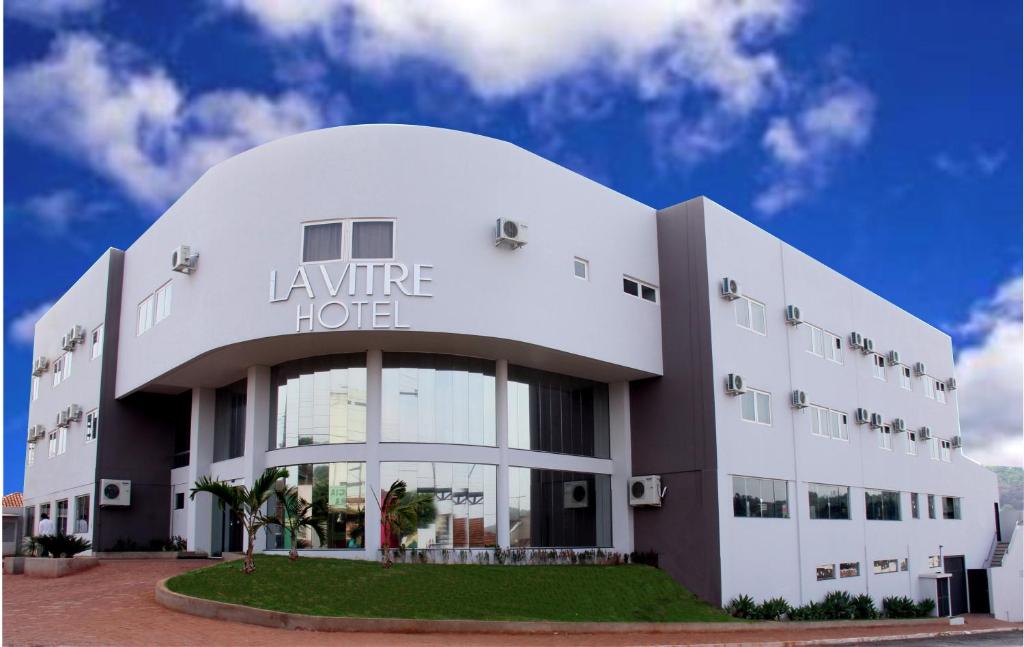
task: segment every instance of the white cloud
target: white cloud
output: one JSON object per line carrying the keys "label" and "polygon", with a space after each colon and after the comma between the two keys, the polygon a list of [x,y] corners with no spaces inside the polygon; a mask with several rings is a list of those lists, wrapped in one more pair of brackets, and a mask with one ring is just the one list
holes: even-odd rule
{"label": "white cloud", "polygon": [[963,179],[973,175],[990,176],[996,173],[1003,165],[1007,159],[1007,154],[1004,149],[991,151],[979,150],[972,154],[959,156],[946,152],[941,152],[932,157],[932,163],[936,169],[945,174],[958,179]]}
{"label": "white cloud", "polygon": [[973,308],[967,320],[959,329],[961,333],[974,335],[977,341],[961,350],[957,359],[958,399],[966,454],[985,464],[1021,466],[1024,459],[1024,420],[1022,416],[1024,385],[1024,329],[1022,325],[1022,276],[1016,276],[1002,284],[991,298]]}
{"label": "white cloud", "polygon": [[6,16],[41,26],[52,26],[70,19],[77,19],[94,15],[102,8],[105,0],[7,0],[4,4],[4,12]]}
{"label": "white cloud", "polygon": [[58,37],[46,58],[14,68],[5,77],[5,108],[8,125],[22,136],[80,160],[120,185],[135,200],[159,208],[176,198],[209,167],[237,153],[269,140],[322,126],[323,114],[310,100],[293,92],[271,97],[240,90],[217,90],[191,97],[162,69],[156,67],[140,68],[127,49],[105,44],[90,35],[74,34]]}
{"label": "white cloud", "polygon": [[13,319],[10,324],[8,330],[8,335],[11,341],[17,344],[26,345],[31,345],[34,338],[34,327],[39,318],[43,316],[53,305],[53,301],[40,304],[34,308],[24,311]]}
{"label": "white cloud", "polygon": [[770,122],[762,138],[762,145],[772,163],[767,171],[768,185],[755,197],[754,206],[763,214],[774,215],[805,199],[826,184],[832,168],[839,157],[864,145],[871,131],[875,104],[874,96],[863,87],[849,81],[843,81],[825,89],[794,116],[777,117]]}
{"label": "white cloud", "polygon": [[63,235],[76,223],[94,220],[99,216],[111,209],[111,204],[84,201],[76,192],[65,189],[58,189],[51,192],[30,197],[21,204],[17,210],[42,225],[41,231],[48,235]]}

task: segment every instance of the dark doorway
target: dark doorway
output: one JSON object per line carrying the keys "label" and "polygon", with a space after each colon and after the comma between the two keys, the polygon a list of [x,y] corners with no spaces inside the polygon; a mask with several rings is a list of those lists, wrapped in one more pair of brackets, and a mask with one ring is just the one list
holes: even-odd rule
{"label": "dark doorway", "polygon": [[937,615],[940,617],[946,617],[949,612],[949,578],[941,578],[936,580],[937,588]]}
{"label": "dark doorway", "polygon": [[997,543],[1002,541],[1001,523],[1000,514],[1000,506],[999,502],[995,502],[994,505],[995,521],[996,535]]}
{"label": "dark doorway", "polygon": [[219,556],[224,552],[241,552],[243,548],[243,526],[234,513],[228,508],[223,508],[223,510],[215,500],[213,504],[212,519],[211,556]]}
{"label": "dark doorway", "polygon": [[986,614],[990,613],[989,594],[987,571],[986,569],[969,569],[967,572],[969,603],[969,609],[970,613],[982,613]]}
{"label": "dark doorway", "polygon": [[949,583],[950,589],[949,593],[950,597],[951,611],[952,615],[959,615],[967,612],[967,582],[965,566],[965,561],[963,556],[949,556],[944,558],[944,569],[946,573],[950,574]]}

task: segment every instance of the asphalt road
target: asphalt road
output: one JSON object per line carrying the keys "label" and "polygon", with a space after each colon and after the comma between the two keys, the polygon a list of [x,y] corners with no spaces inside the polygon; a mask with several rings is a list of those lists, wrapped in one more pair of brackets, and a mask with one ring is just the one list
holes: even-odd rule
{"label": "asphalt road", "polygon": [[917,640],[906,640],[869,643],[875,647],[888,646],[897,647],[895,646],[909,647],[913,646],[944,647],[964,646],[971,647],[1021,647],[1024,637],[1021,632],[1010,632],[1008,633],[1000,633],[973,635],[955,636]]}

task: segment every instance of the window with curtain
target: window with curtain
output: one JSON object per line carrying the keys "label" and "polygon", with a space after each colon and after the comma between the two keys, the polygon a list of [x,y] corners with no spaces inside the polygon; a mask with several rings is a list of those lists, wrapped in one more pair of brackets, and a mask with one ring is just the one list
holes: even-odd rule
{"label": "window with curtain", "polygon": [[394,255],[394,221],[381,220],[383,221],[356,221],[352,223],[352,259],[391,259]]}
{"label": "window with curtain", "polygon": [[339,222],[318,224],[309,224],[304,226],[303,253],[303,262],[310,262],[338,260],[342,258],[342,239],[343,223]]}

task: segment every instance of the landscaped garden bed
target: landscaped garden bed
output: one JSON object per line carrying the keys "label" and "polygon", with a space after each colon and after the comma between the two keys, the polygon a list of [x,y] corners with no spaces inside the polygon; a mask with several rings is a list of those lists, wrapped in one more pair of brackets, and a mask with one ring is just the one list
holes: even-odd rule
{"label": "landscaped garden bed", "polygon": [[270,610],[325,616],[432,619],[633,622],[728,622],[733,618],[698,599],[662,571],[643,565],[582,565],[506,566],[466,564],[397,564],[385,570],[377,561],[307,558],[291,561],[285,556],[256,555],[256,571],[244,575],[240,562],[227,563],[182,574],[167,581],[167,588],[178,594]]}

